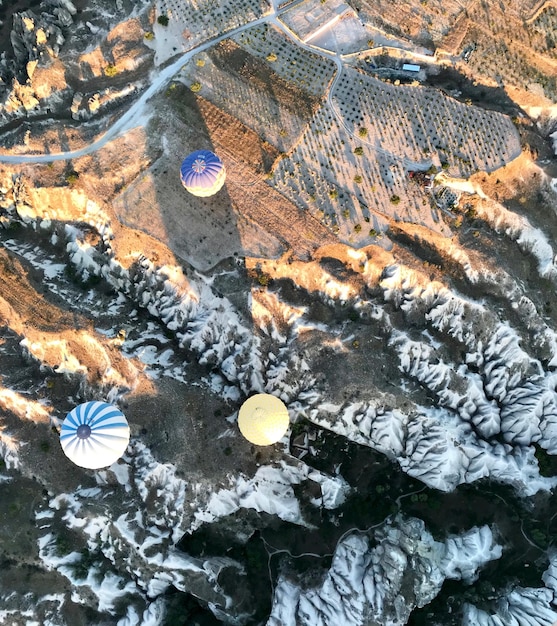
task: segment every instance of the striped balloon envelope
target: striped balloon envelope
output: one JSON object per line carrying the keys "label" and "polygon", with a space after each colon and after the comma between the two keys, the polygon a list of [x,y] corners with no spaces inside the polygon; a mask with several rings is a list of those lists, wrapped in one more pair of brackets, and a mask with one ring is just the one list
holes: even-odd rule
{"label": "striped balloon envelope", "polygon": [[63,451],[72,462],[81,467],[91,469],[99,469],[109,466],[120,458],[128,446],[130,435],[130,430],[126,418],[117,408],[110,404],[98,401],[90,401],[77,406],[67,415],[62,425],[60,436],[60,440]]}
{"label": "striped balloon envelope", "polygon": [[225,182],[226,172],[224,165],[218,156],[212,152],[207,150],[197,150],[188,155],[182,162],[180,174],[182,183],[187,190],[194,195],[204,197],[210,196],[219,191]]}

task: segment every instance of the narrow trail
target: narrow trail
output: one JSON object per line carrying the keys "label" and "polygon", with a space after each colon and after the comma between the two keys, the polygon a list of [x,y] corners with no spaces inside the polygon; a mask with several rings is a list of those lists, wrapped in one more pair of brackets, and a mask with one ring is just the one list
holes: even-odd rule
{"label": "narrow trail", "polygon": [[[15,155],[0,154],[0,163],[48,163],[56,161],[75,159],[92,153],[100,149],[113,139],[141,124],[141,119],[144,113],[144,109],[150,99],[160,92],[180,69],[194,56],[208,49],[224,40],[237,35],[250,28],[265,24],[270,24],[274,26],[300,47],[335,63],[337,67],[337,71],[331,83],[327,96],[327,102],[341,126],[350,136],[355,137],[354,133],[347,127],[339,111],[335,107],[332,99],[336,87],[343,71],[344,63],[340,54],[305,43],[279,19],[280,13],[292,8],[292,4],[281,8],[276,6],[277,2],[273,0],[270,13],[230,30],[210,38],[186,52],[175,61],[163,69],[153,78],[149,87],[125,113],[96,140],[80,149],[56,153],[43,154]],[[406,157],[397,157],[376,147],[379,151],[392,158],[404,159]]]}

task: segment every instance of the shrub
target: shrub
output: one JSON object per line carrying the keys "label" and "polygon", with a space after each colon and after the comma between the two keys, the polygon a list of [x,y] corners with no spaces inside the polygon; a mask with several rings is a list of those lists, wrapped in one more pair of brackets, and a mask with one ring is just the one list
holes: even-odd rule
{"label": "shrub", "polygon": [[261,272],[258,276],[258,283],[262,286],[266,286],[269,284],[270,280],[271,277],[267,274],[263,272]]}
{"label": "shrub", "polygon": [[276,61],[278,57],[277,56],[273,51],[266,56],[267,61],[271,62],[275,62]]}
{"label": "shrub", "polygon": [[167,15],[163,14],[158,17],[157,20],[158,23],[163,26],[167,26],[169,22],[169,19]]}
{"label": "shrub", "polygon": [[393,194],[390,199],[390,202],[394,205],[398,205],[400,202],[400,198],[398,195],[394,194]]}
{"label": "shrub", "polygon": [[202,86],[200,82],[195,82],[190,85],[190,88],[192,92],[196,93],[200,91]]}
{"label": "shrub", "polygon": [[368,131],[367,128],[363,127],[361,127],[358,132],[360,137],[365,137],[368,135]]}
{"label": "shrub", "polygon": [[359,146],[355,148],[353,152],[354,152],[354,154],[359,156],[363,155],[363,147]]}
{"label": "shrub", "polygon": [[362,183],[363,178],[362,177],[362,176],[358,174],[354,176],[354,182],[358,184]]}
{"label": "shrub", "polygon": [[114,64],[108,64],[104,69],[105,76],[112,77],[118,74],[118,70]]}
{"label": "shrub", "polygon": [[354,227],[355,232],[357,233],[361,232],[362,228],[361,224],[357,223]]}
{"label": "shrub", "polygon": [[205,63],[205,60],[201,58],[197,58],[195,62],[196,66],[200,67],[204,67]]}
{"label": "shrub", "polygon": [[147,40],[153,40],[155,36],[153,32],[151,31],[149,31],[144,34],[144,38]]}
{"label": "shrub", "polygon": [[335,189],[333,189],[329,191],[329,197],[334,200],[338,198],[338,191]]}
{"label": "shrub", "polygon": [[79,172],[78,172],[74,170],[69,170],[65,175],[65,180],[68,184],[72,185],[76,183],[79,177]]}

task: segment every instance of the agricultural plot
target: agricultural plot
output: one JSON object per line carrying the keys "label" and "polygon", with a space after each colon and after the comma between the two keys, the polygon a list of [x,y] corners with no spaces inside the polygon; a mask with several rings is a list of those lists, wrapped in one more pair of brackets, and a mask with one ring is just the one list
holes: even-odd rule
{"label": "agricultural plot", "polygon": [[[228,31],[260,17],[264,12],[270,10],[270,3],[265,0],[155,0],[156,17],[168,18],[168,23],[164,25],[156,23],[154,27],[155,36],[166,41],[167,56],[172,56],[171,51],[177,54],[192,48],[202,41]],[[157,62],[163,62],[165,58],[159,58]]]}
{"label": "agricultural plot", "polygon": [[363,241],[389,219],[412,222],[443,232],[444,227],[423,188],[408,176],[411,170],[426,170],[432,165],[446,170],[452,175],[466,177],[478,170],[490,171],[499,168],[519,155],[521,150],[518,134],[509,119],[504,115],[464,105],[433,90],[421,87],[394,86],[352,70],[345,70],[332,94],[332,109],[329,102],[319,110],[291,157],[280,162],[275,171],[273,184],[284,194],[315,213],[344,240],[352,243]]}
{"label": "agricultural plot", "polygon": [[552,6],[548,6],[532,20],[530,26],[532,31],[541,36],[541,40],[536,37],[532,43],[533,47],[538,53],[546,55],[556,60],[557,56],[557,8]]}
{"label": "agricultural plot", "polygon": [[296,44],[275,27],[267,25],[263,25],[254,27],[239,34],[232,39],[252,55],[265,61],[268,65],[277,75],[313,96],[320,97],[325,93],[336,69],[335,64],[319,55],[304,49]]}
{"label": "agricultural plot", "polygon": [[360,0],[360,17],[374,26],[378,26],[387,32],[407,37],[418,43],[429,45],[433,42],[439,42],[450,29],[464,9],[470,10],[475,0],[429,0],[425,2],[417,0]]}
{"label": "agricultural plot", "polygon": [[427,169],[432,162],[438,166],[443,166],[453,175],[466,178],[477,170],[490,171],[495,170],[519,155],[521,150],[518,134],[509,118],[501,114],[466,105],[444,95],[438,91],[418,86],[396,86],[351,70],[345,70],[333,94],[333,101],[349,133],[357,135],[363,127],[365,135],[357,140],[364,148],[388,153],[398,160],[403,160],[407,169]]}
{"label": "agricultural plot", "polygon": [[[178,75],[178,79],[196,90],[218,107],[237,118],[263,138],[281,151],[289,150],[301,134],[317,108],[319,101],[317,97],[283,78],[279,72],[286,74],[284,67],[278,64],[276,70],[272,63],[252,55],[230,39],[210,50],[195,57]],[[318,86],[321,80],[320,89],[324,89],[332,74],[334,65],[329,62],[318,65],[314,56],[302,51],[299,55],[293,54],[287,57],[301,68],[294,71],[300,85],[309,80],[311,71],[318,75],[323,71],[322,78],[315,81]],[[307,57],[310,61],[309,70],[302,69]]]}
{"label": "agricultural plot", "polygon": [[522,89],[526,88],[534,92],[538,91],[554,102],[557,97],[557,82],[555,77],[556,67],[549,66],[542,56],[534,53],[526,45],[519,45],[493,37],[486,33],[472,29],[468,36],[463,43],[464,47],[470,42],[475,42],[476,48],[469,61],[469,68],[474,76],[480,76],[491,80],[498,84],[508,84]]}
{"label": "agricultural plot", "polygon": [[293,4],[292,6],[282,13],[280,17],[281,21],[303,41],[308,41],[318,31],[324,28],[329,24],[337,20],[343,14],[351,10],[350,6],[342,0],[330,0],[326,3],[319,0],[303,0],[302,2]]}

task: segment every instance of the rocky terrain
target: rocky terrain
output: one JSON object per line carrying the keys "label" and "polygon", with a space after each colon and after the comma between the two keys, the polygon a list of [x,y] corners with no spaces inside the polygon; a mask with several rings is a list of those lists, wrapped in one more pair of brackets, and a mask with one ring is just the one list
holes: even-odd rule
{"label": "rocky terrain", "polygon": [[[556,500],[557,468],[557,189],[553,27],[555,4],[468,2],[335,2],[331,9],[314,0],[283,5],[252,0],[130,2],[51,0],[39,3],[0,3],[4,47],[0,61],[0,622],[12,625],[324,625],[552,626],[557,620]],[[126,414],[132,431],[130,445],[121,460],[100,472],[77,468],[63,455],[58,438],[60,423],[76,404],[92,398],[114,403]],[[291,427],[279,444],[257,448],[240,437],[237,410],[246,398],[261,391],[279,396],[288,407]],[[182,189],[178,174],[182,157],[200,147],[219,153],[228,171],[225,187],[212,198],[196,198]]]}

